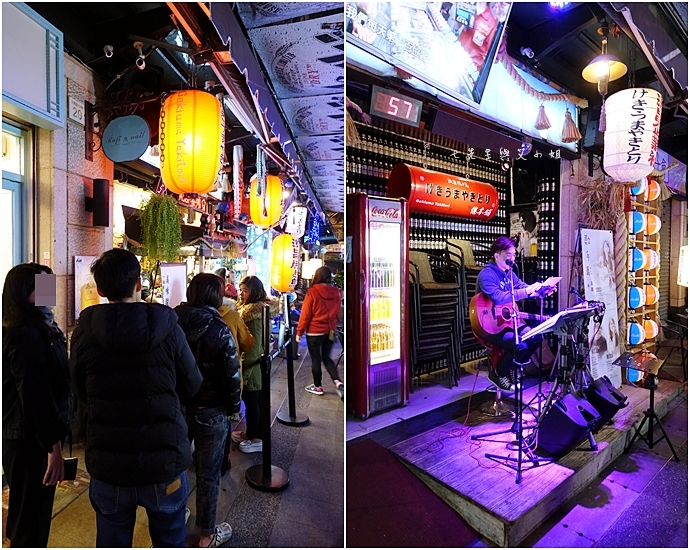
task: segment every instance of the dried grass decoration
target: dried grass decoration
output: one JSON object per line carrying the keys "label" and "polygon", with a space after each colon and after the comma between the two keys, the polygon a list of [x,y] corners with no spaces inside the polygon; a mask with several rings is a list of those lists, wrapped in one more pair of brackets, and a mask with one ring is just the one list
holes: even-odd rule
{"label": "dried grass decoration", "polygon": [[169,195],[152,194],[148,201],[140,206],[141,234],[143,253],[149,260],[172,262],[177,261],[182,240],[181,235],[181,218],[176,200]]}
{"label": "dried grass decoration", "polygon": [[561,141],[564,143],[573,143],[579,141],[582,137],[581,133],[575,124],[573,120],[570,111],[566,107],[565,120],[562,132]]}
{"label": "dried grass decoration", "polygon": [[551,124],[545,112],[544,104],[542,102],[539,107],[538,116],[535,125],[535,129],[539,130],[539,131],[543,130],[547,130],[551,128]]}
{"label": "dried grass decoration", "polygon": [[578,204],[580,205],[579,220],[593,229],[608,230],[615,230],[618,218],[622,216],[624,205],[625,186],[601,176],[597,179],[587,179],[579,184],[580,190]]}

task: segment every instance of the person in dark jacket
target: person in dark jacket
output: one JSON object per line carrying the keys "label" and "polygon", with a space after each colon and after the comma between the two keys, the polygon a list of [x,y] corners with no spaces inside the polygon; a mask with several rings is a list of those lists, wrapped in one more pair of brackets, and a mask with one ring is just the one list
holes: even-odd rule
{"label": "person in dark jacket", "polygon": [[113,249],[102,254],[91,268],[99,295],[106,297],[110,303],[91,306],[82,311],[71,340],[70,369],[76,395],[87,406],[85,464],[91,477],[89,493],[97,518],[97,547],[131,547],[138,505],[146,509],[152,542],[155,547],[185,547],[185,507],[188,495],[187,469],[192,461],[187,427],[181,405],[195,395],[202,383],[202,377],[174,311],[165,305],[137,302],[137,291],[141,289],[140,266],[136,256],[123,249]]}
{"label": "person in dark jacket", "polygon": [[68,433],[69,399],[70,390],[65,337],[54,321],[51,309],[46,305],[36,305],[36,276],[53,273],[48,267],[31,263],[14,266],[6,276],[2,297],[3,434],[2,461],[5,476],[10,489],[6,533],[12,547],[47,547],[49,535],[56,484],[64,478],[62,443]]}
{"label": "person in dark jacket", "polygon": [[330,355],[334,340],[330,336],[335,330],[340,313],[342,296],[340,290],[332,285],[332,271],[326,266],[322,266],[315,271],[311,288],[307,291],[303,304],[297,329],[297,341],[306,333],[307,337],[307,344],[312,365],[313,384],[306,387],[306,391],[319,395],[324,395],[322,384],[322,361],[325,366],[341,399],[344,399],[344,385],[338,374],[336,366]]}
{"label": "person in dark jacket", "polygon": [[196,525],[200,534],[199,547],[219,547],[231,537],[233,528],[227,523],[215,524],[220,482],[221,466],[224,458],[225,442],[228,435],[228,416],[240,412],[240,367],[237,346],[228,326],[217,311],[223,303],[224,281],[213,273],[201,273],[194,277],[187,289],[187,302],[176,307],[175,311],[203,377],[201,388],[186,405],[186,416],[190,440],[194,441],[194,460],[197,484],[196,501]]}

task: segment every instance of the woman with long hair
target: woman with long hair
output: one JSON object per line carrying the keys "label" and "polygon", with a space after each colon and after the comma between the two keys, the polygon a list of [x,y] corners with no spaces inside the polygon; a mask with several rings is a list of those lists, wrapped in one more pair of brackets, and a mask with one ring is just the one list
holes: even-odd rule
{"label": "woman with long hair", "polygon": [[250,351],[245,352],[242,358],[242,377],[243,381],[242,398],[245,404],[245,411],[246,431],[232,431],[231,437],[233,441],[239,444],[240,451],[246,453],[259,452],[263,450],[263,417],[271,412],[263,410],[261,397],[262,381],[260,360],[264,349],[262,318],[263,308],[268,305],[271,318],[276,316],[280,313],[281,305],[280,301],[267,296],[263,284],[257,276],[249,276],[240,281],[239,292],[238,312],[255,340]]}
{"label": "woman with long hair", "polygon": [[325,365],[328,373],[332,380],[341,399],[344,399],[344,385],[339,376],[334,362],[330,357],[336,325],[339,317],[342,296],[338,288],[332,286],[332,272],[326,265],[316,269],[311,287],[306,294],[303,304],[297,329],[297,341],[306,333],[308,349],[312,365],[313,383],[305,388],[308,392],[318,395],[323,395],[321,363]]}
{"label": "woman with long hair", "polygon": [[36,306],[37,276],[52,275],[50,268],[33,263],[16,265],[9,271],[5,280],[2,297],[3,373],[3,431],[2,460],[4,472],[10,489],[6,534],[13,547],[47,547],[55,492],[57,483],[64,479],[62,444],[69,432],[68,424],[70,387],[66,339],[54,320],[51,308],[40,303]]}
{"label": "woman with long hair", "polygon": [[213,273],[202,273],[194,276],[187,289],[187,302],[174,308],[203,378],[201,387],[186,405],[186,417],[190,439],[195,443],[194,460],[197,482],[196,505],[196,525],[200,534],[199,547],[219,547],[232,536],[232,529],[228,523],[215,524],[220,485],[221,467],[225,453],[225,443],[228,432],[228,416],[240,411],[240,366],[237,346],[229,328],[218,312],[223,302],[224,290],[224,281]]}

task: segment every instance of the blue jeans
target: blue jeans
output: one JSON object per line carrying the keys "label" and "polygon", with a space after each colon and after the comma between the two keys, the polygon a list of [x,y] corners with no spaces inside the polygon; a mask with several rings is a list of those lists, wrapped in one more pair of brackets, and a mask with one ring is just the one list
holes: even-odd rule
{"label": "blue jeans", "polygon": [[185,547],[186,528],[185,523],[185,511],[189,488],[187,473],[185,470],[178,478],[169,482],[144,486],[118,487],[92,478],[89,487],[89,497],[97,517],[97,547],[132,547],[137,507],[142,505],[147,511],[150,535],[154,547]]}
{"label": "blue jeans", "polygon": [[215,528],[216,514],[220,488],[220,472],[225,450],[225,443],[228,433],[228,418],[223,407],[214,408],[196,409],[186,408],[186,418],[190,442],[194,440],[194,460],[197,484],[196,499],[196,524],[201,536],[209,536],[213,534]]}

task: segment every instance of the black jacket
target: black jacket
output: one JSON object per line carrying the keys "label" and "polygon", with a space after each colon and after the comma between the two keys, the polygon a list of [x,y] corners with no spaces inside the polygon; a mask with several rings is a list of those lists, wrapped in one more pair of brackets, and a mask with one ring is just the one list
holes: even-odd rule
{"label": "black jacket", "polygon": [[180,406],[199,390],[202,378],[173,310],[164,305],[140,303],[115,303],[88,307],[82,313],[71,340],[70,367],[76,396],[86,404],[87,419],[85,460],[88,471],[93,478],[118,486],[138,486],[172,481],[192,463],[186,423]]}
{"label": "black jacket", "polygon": [[210,306],[194,305],[183,303],[175,308],[181,326],[184,331],[193,354],[203,377],[201,388],[187,404],[191,407],[224,407],[228,415],[240,411],[240,366],[236,344],[228,327],[215,308]]}
{"label": "black jacket", "polygon": [[3,346],[2,359],[3,381],[3,439],[21,439],[35,436],[40,446],[49,453],[54,444],[65,439],[68,432],[69,398],[70,389],[66,342],[62,334],[49,335],[35,326],[25,325],[11,328],[3,328]]}

